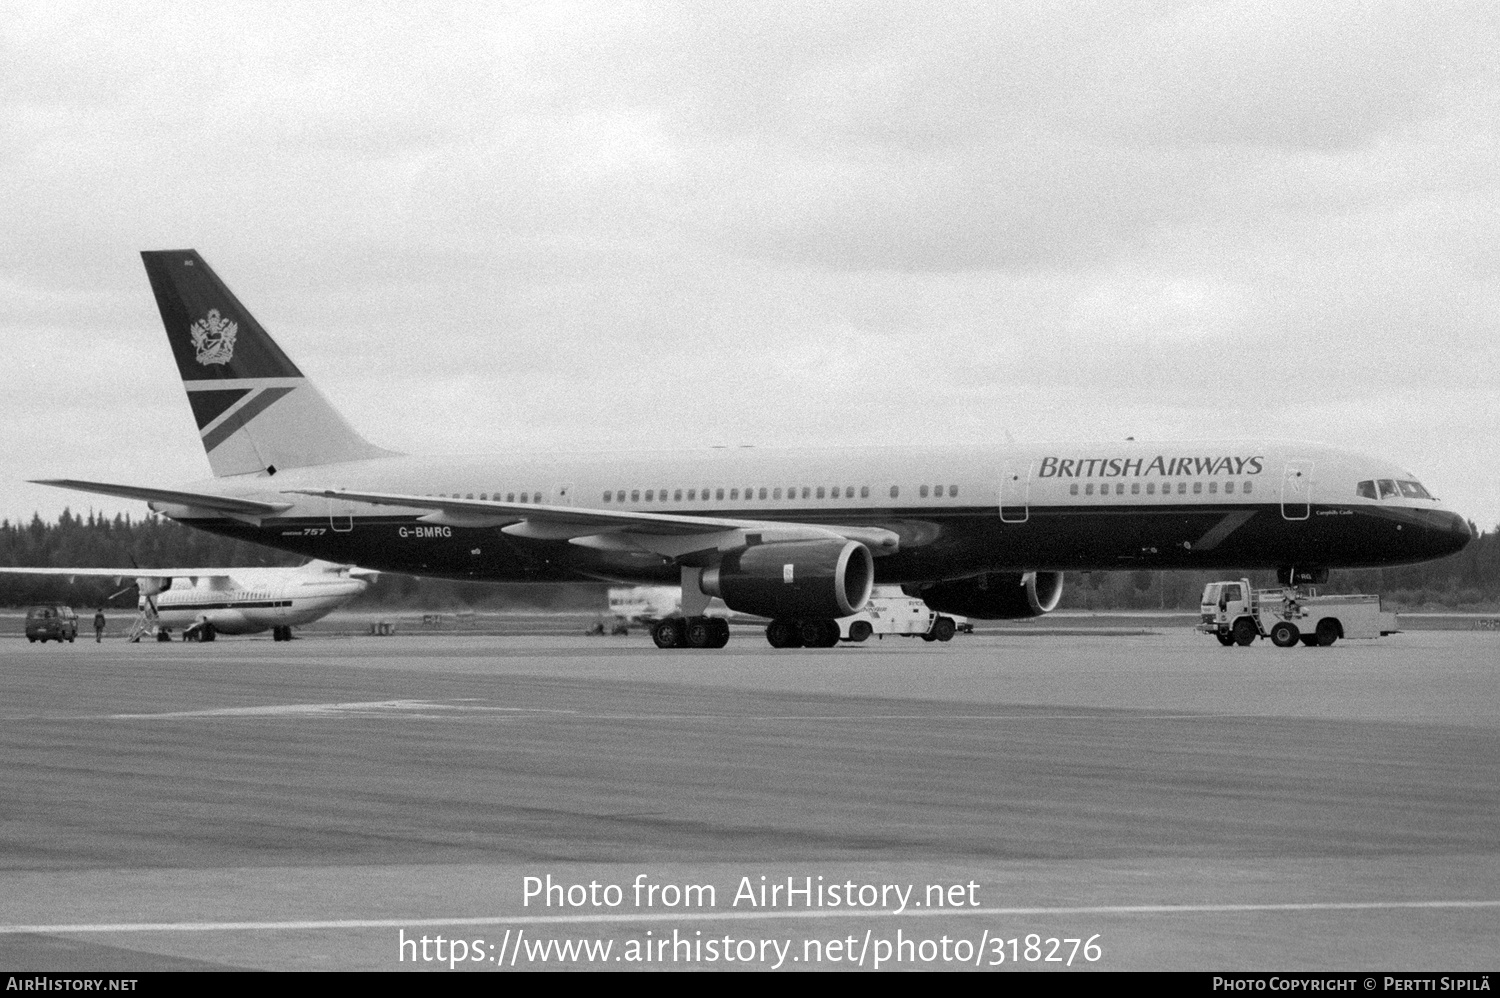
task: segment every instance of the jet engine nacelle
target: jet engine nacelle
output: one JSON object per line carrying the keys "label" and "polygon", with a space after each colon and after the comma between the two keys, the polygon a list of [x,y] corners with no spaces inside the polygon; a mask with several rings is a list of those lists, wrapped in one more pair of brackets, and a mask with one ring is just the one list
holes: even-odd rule
{"label": "jet engine nacelle", "polygon": [[718,565],[703,571],[699,588],[708,595],[720,597],[731,610],[770,618],[834,618],[856,613],[867,603],[874,585],[873,557],[863,543],[841,540],[775,542],[750,546],[725,555]]}
{"label": "jet engine nacelle", "polygon": [[1062,593],[1063,575],[1059,572],[1029,572],[1025,573],[991,573],[961,580],[939,583],[910,594],[918,596],[934,611],[981,619],[1015,619],[1041,616],[1055,609]]}

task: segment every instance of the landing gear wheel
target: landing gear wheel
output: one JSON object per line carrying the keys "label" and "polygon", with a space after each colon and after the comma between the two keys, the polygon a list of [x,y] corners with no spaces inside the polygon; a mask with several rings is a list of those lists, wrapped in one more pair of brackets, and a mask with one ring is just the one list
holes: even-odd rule
{"label": "landing gear wheel", "polygon": [[809,647],[826,648],[834,647],[839,643],[840,633],[837,621],[830,619],[816,619],[802,622],[801,631],[804,644]]}
{"label": "landing gear wheel", "polygon": [[726,646],[730,637],[730,632],[728,622],[722,618],[708,618],[710,623],[713,637],[709,647],[714,648],[722,648]]}
{"label": "landing gear wheel", "polygon": [[1339,636],[1339,626],[1333,619],[1325,619],[1318,623],[1315,630],[1316,643],[1323,648],[1333,645]]}
{"label": "landing gear wheel", "polygon": [[169,630],[165,628],[159,628],[156,635],[156,640],[159,642],[170,642],[171,638]]}
{"label": "landing gear wheel", "polygon": [[873,634],[873,627],[868,621],[858,620],[851,624],[849,631],[849,640],[855,642],[864,642]]}
{"label": "landing gear wheel", "polygon": [[652,629],[652,635],[655,645],[661,649],[671,649],[680,647],[683,642],[683,621],[679,618],[668,618],[658,622]]}
{"label": "landing gear wheel", "polygon": [[1285,621],[1281,621],[1274,625],[1270,634],[1273,644],[1281,648],[1289,648],[1298,644],[1299,632],[1295,625]]}
{"label": "landing gear wheel", "polygon": [[951,618],[944,616],[939,616],[933,624],[932,633],[934,639],[941,642],[946,642],[952,639],[956,631],[956,622]]}
{"label": "landing gear wheel", "polygon": [[1236,645],[1243,647],[1247,647],[1252,644],[1258,635],[1257,629],[1253,621],[1248,618],[1240,618],[1233,624],[1231,634]]}
{"label": "landing gear wheel", "polygon": [[1235,638],[1230,634],[1216,632],[1215,636],[1220,644],[1227,647],[1235,644]]}
{"label": "landing gear wheel", "polygon": [[798,622],[791,620],[778,618],[771,621],[766,628],[767,641],[775,648],[791,648],[802,647],[803,642]]}
{"label": "landing gear wheel", "polygon": [[705,649],[713,646],[714,630],[712,623],[709,619],[700,616],[688,619],[684,630],[685,642],[687,646],[699,649]]}

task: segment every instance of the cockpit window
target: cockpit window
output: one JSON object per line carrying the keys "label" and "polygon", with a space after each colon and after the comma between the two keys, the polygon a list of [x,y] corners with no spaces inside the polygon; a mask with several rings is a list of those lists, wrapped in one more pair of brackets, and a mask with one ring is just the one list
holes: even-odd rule
{"label": "cockpit window", "polygon": [[1408,480],[1400,480],[1398,483],[1402,495],[1406,497],[1413,498],[1431,499],[1433,498],[1427,490],[1417,482]]}
{"label": "cockpit window", "polygon": [[1378,480],[1379,492],[1379,498],[1382,499],[1398,495],[1396,484],[1393,480],[1382,479]]}
{"label": "cockpit window", "polygon": [[1358,483],[1356,487],[1356,494],[1360,497],[1374,500],[1377,498],[1374,480],[1366,480]]}

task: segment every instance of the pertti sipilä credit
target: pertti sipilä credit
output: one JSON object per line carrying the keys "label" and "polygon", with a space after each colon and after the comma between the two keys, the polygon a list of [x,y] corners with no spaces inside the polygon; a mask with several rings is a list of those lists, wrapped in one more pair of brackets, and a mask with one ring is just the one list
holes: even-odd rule
{"label": "pertti sipil\u00e4 credit", "polygon": [[1263,471],[1263,456],[1172,457],[1157,455],[1148,462],[1145,458],[1072,458],[1044,457],[1037,472],[1037,478],[1064,477],[1074,478],[1161,477],[1228,475],[1257,475]]}

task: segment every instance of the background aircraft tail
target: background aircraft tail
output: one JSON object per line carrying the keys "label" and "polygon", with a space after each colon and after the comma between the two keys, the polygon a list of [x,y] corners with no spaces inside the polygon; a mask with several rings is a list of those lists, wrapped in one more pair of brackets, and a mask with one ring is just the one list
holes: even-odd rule
{"label": "background aircraft tail", "polygon": [[194,250],[145,251],[141,254],[214,476],[220,477],[373,458],[390,454],[359,436],[300,371]]}

